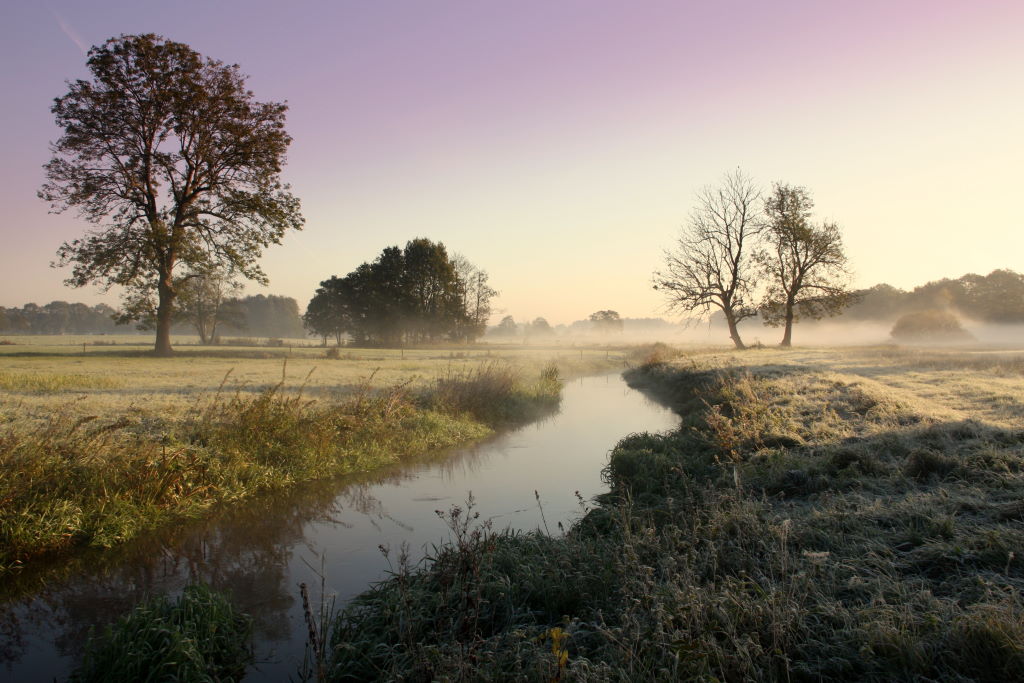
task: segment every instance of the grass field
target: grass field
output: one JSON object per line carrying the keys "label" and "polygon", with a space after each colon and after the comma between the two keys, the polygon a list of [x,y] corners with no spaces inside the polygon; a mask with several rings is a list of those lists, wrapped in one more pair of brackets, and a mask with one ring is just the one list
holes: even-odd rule
{"label": "grass field", "polygon": [[623,350],[504,347],[390,350],[342,349],[338,358],[328,358],[325,349],[309,346],[192,347],[178,339],[177,355],[168,359],[152,358],[145,338],[6,338],[16,343],[0,345],[0,573],[16,570],[37,557],[83,546],[106,547],[127,541],[141,532],[263,490],[388,465],[417,454],[479,439],[508,424],[528,420],[558,405],[562,378],[624,366]]}
{"label": "grass field", "polygon": [[[536,347],[518,345],[454,346],[422,349],[370,349],[342,348],[337,359],[326,358],[326,351],[309,340],[283,340],[284,346],[199,346],[195,337],[174,338],[177,355],[169,359],[151,357],[152,340],[145,335],[105,336],[3,336],[13,344],[0,346],[0,414],[5,419],[47,417],[56,411],[84,415],[131,414],[139,416],[179,417],[193,406],[197,398],[223,391],[255,395],[284,381],[285,391],[296,391],[302,386],[304,396],[337,400],[362,389],[366,384],[379,389],[403,384],[424,388],[441,377],[493,361],[509,364],[524,375],[535,376],[550,362],[556,362],[563,376],[575,376],[622,365],[627,353],[620,349]],[[257,344],[268,340],[251,340]]]}
{"label": "grass field", "polygon": [[451,510],[453,541],[420,566],[405,568],[350,603],[338,618],[321,669],[328,679],[480,680],[983,681],[1018,681],[1024,664],[1024,365],[1020,353],[975,353],[891,348],[760,350],[679,355],[665,346],[648,355],[650,362],[627,373],[628,381],[674,407],[684,418],[678,432],[629,435],[613,450],[605,474],[612,491],[565,536],[500,532],[476,525],[466,510]]}

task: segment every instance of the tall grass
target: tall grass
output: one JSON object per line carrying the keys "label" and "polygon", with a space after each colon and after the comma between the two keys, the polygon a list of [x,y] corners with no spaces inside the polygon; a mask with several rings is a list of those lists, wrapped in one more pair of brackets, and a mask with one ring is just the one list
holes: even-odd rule
{"label": "tall grass", "polygon": [[426,402],[434,408],[450,414],[464,414],[489,424],[504,424],[530,421],[557,406],[560,399],[561,386],[558,367],[552,363],[545,367],[536,381],[531,383],[523,383],[519,369],[497,361],[489,361],[469,369],[450,371],[442,377],[427,391]]}
{"label": "tall grass", "polygon": [[73,417],[58,413],[39,429],[8,429],[0,435],[0,572],[17,568],[38,556],[81,546],[110,547],[174,519],[198,516],[216,505],[301,481],[323,478],[389,465],[413,455],[482,438],[507,419],[523,417],[533,410],[548,409],[559,400],[560,383],[550,371],[536,383],[505,382],[511,371],[492,364],[473,374],[447,378],[432,391],[411,393],[403,386],[375,391],[368,386],[338,403],[305,399],[301,392],[287,392],[280,384],[257,394],[220,394],[199,402],[184,419],[155,425],[130,418]]}
{"label": "tall grass", "polygon": [[83,661],[70,677],[71,683],[134,683],[138,681],[189,681],[209,683],[241,680],[252,658],[251,641],[252,619],[236,612],[226,597],[202,585],[190,585],[176,601],[161,596],[138,606],[98,636],[92,637],[87,645]]}

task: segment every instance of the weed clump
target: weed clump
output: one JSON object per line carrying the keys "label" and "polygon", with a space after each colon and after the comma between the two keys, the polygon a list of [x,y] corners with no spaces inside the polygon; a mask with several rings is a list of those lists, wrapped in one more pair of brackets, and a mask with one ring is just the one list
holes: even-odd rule
{"label": "weed clump", "polygon": [[251,618],[237,612],[225,596],[203,585],[189,585],[177,600],[158,597],[138,606],[99,636],[90,638],[81,664],[68,679],[73,683],[105,682],[110,683],[150,680],[178,680],[204,682],[240,680],[253,657],[250,644],[252,627]]}

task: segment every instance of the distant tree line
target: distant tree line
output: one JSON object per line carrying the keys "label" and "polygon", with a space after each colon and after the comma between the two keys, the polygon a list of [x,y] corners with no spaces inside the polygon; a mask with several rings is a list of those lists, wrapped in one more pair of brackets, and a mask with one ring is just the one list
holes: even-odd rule
{"label": "distant tree line", "polygon": [[111,334],[122,330],[115,321],[116,310],[103,303],[91,306],[81,303],[70,303],[63,301],[54,301],[43,306],[33,303],[29,303],[20,308],[0,308],[0,332],[11,334],[47,335],[76,334]]}
{"label": "distant tree line", "polygon": [[543,317],[538,317],[529,322],[517,323],[512,315],[505,315],[498,324],[489,328],[487,334],[495,339],[521,337],[525,340],[547,337],[562,336],[612,335],[622,333],[645,334],[674,332],[679,326],[662,318],[622,318],[615,310],[602,310],[592,314],[585,319],[575,321],[569,324],[552,325]]}
{"label": "distant tree line", "polygon": [[943,279],[929,282],[908,292],[884,283],[856,292],[856,302],[847,308],[843,315],[843,320],[870,320],[890,322],[904,315],[933,310],[947,311],[953,310],[965,318],[988,323],[1024,323],[1024,275],[1008,269],[997,269],[986,275],[966,274],[956,279]]}
{"label": "distant tree line", "polygon": [[488,285],[488,274],[459,255],[450,256],[443,243],[417,237],[402,247],[394,246],[386,247],[373,262],[365,262],[344,277],[333,276],[321,282],[303,317],[307,329],[326,340],[332,338],[340,345],[346,335],[358,344],[398,345],[447,339],[471,342],[483,334],[491,312],[490,299],[498,293]]}
{"label": "distant tree line", "polygon": [[[305,337],[305,332],[296,300],[290,297],[258,294],[244,297],[229,297],[217,301],[214,297],[189,301],[177,313],[173,331],[178,334],[200,333],[202,343],[214,343],[219,335],[224,333],[235,334],[243,333],[249,336],[286,338]],[[129,332],[124,314],[105,304],[90,305],[55,301],[42,306],[30,302],[19,308],[0,308],[0,333],[35,335],[89,334],[123,334]],[[139,330],[152,330],[152,320],[143,317],[134,327]]]}

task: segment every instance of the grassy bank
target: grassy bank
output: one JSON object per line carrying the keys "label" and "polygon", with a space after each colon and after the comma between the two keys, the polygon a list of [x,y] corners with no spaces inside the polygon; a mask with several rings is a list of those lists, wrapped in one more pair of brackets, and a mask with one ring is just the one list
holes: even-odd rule
{"label": "grassy bank", "polygon": [[507,424],[528,421],[558,405],[561,387],[558,366],[550,365],[533,377],[505,363],[489,362],[448,371],[436,379],[376,389],[368,383],[333,400],[308,398],[300,386],[273,385],[258,392],[222,389],[193,399],[189,408],[173,416],[111,411],[90,414],[80,408],[28,420],[9,420],[0,434],[0,576],[40,557],[84,546],[109,547],[146,531],[270,489],[389,465],[418,454],[478,439]]}
{"label": "grassy bank", "polygon": [[497,532],[476,523],[469,509],[449,511],[452,541],[418,567],[397,564],[395,576],[356,598],[335,621],[331,651],[321,664],[329,680],[893,680],[1009,681],[1024,671],[1024,431],[1020,428],[1022,379],[1019,359],[877,349],[853,350],[754,351],[675,359],[664,348],[646,365],[627,374],[630,382],[670,403],[685,417],[680,431],[628,436],[614,449],[605,473],[612,490],[566,536]]}

